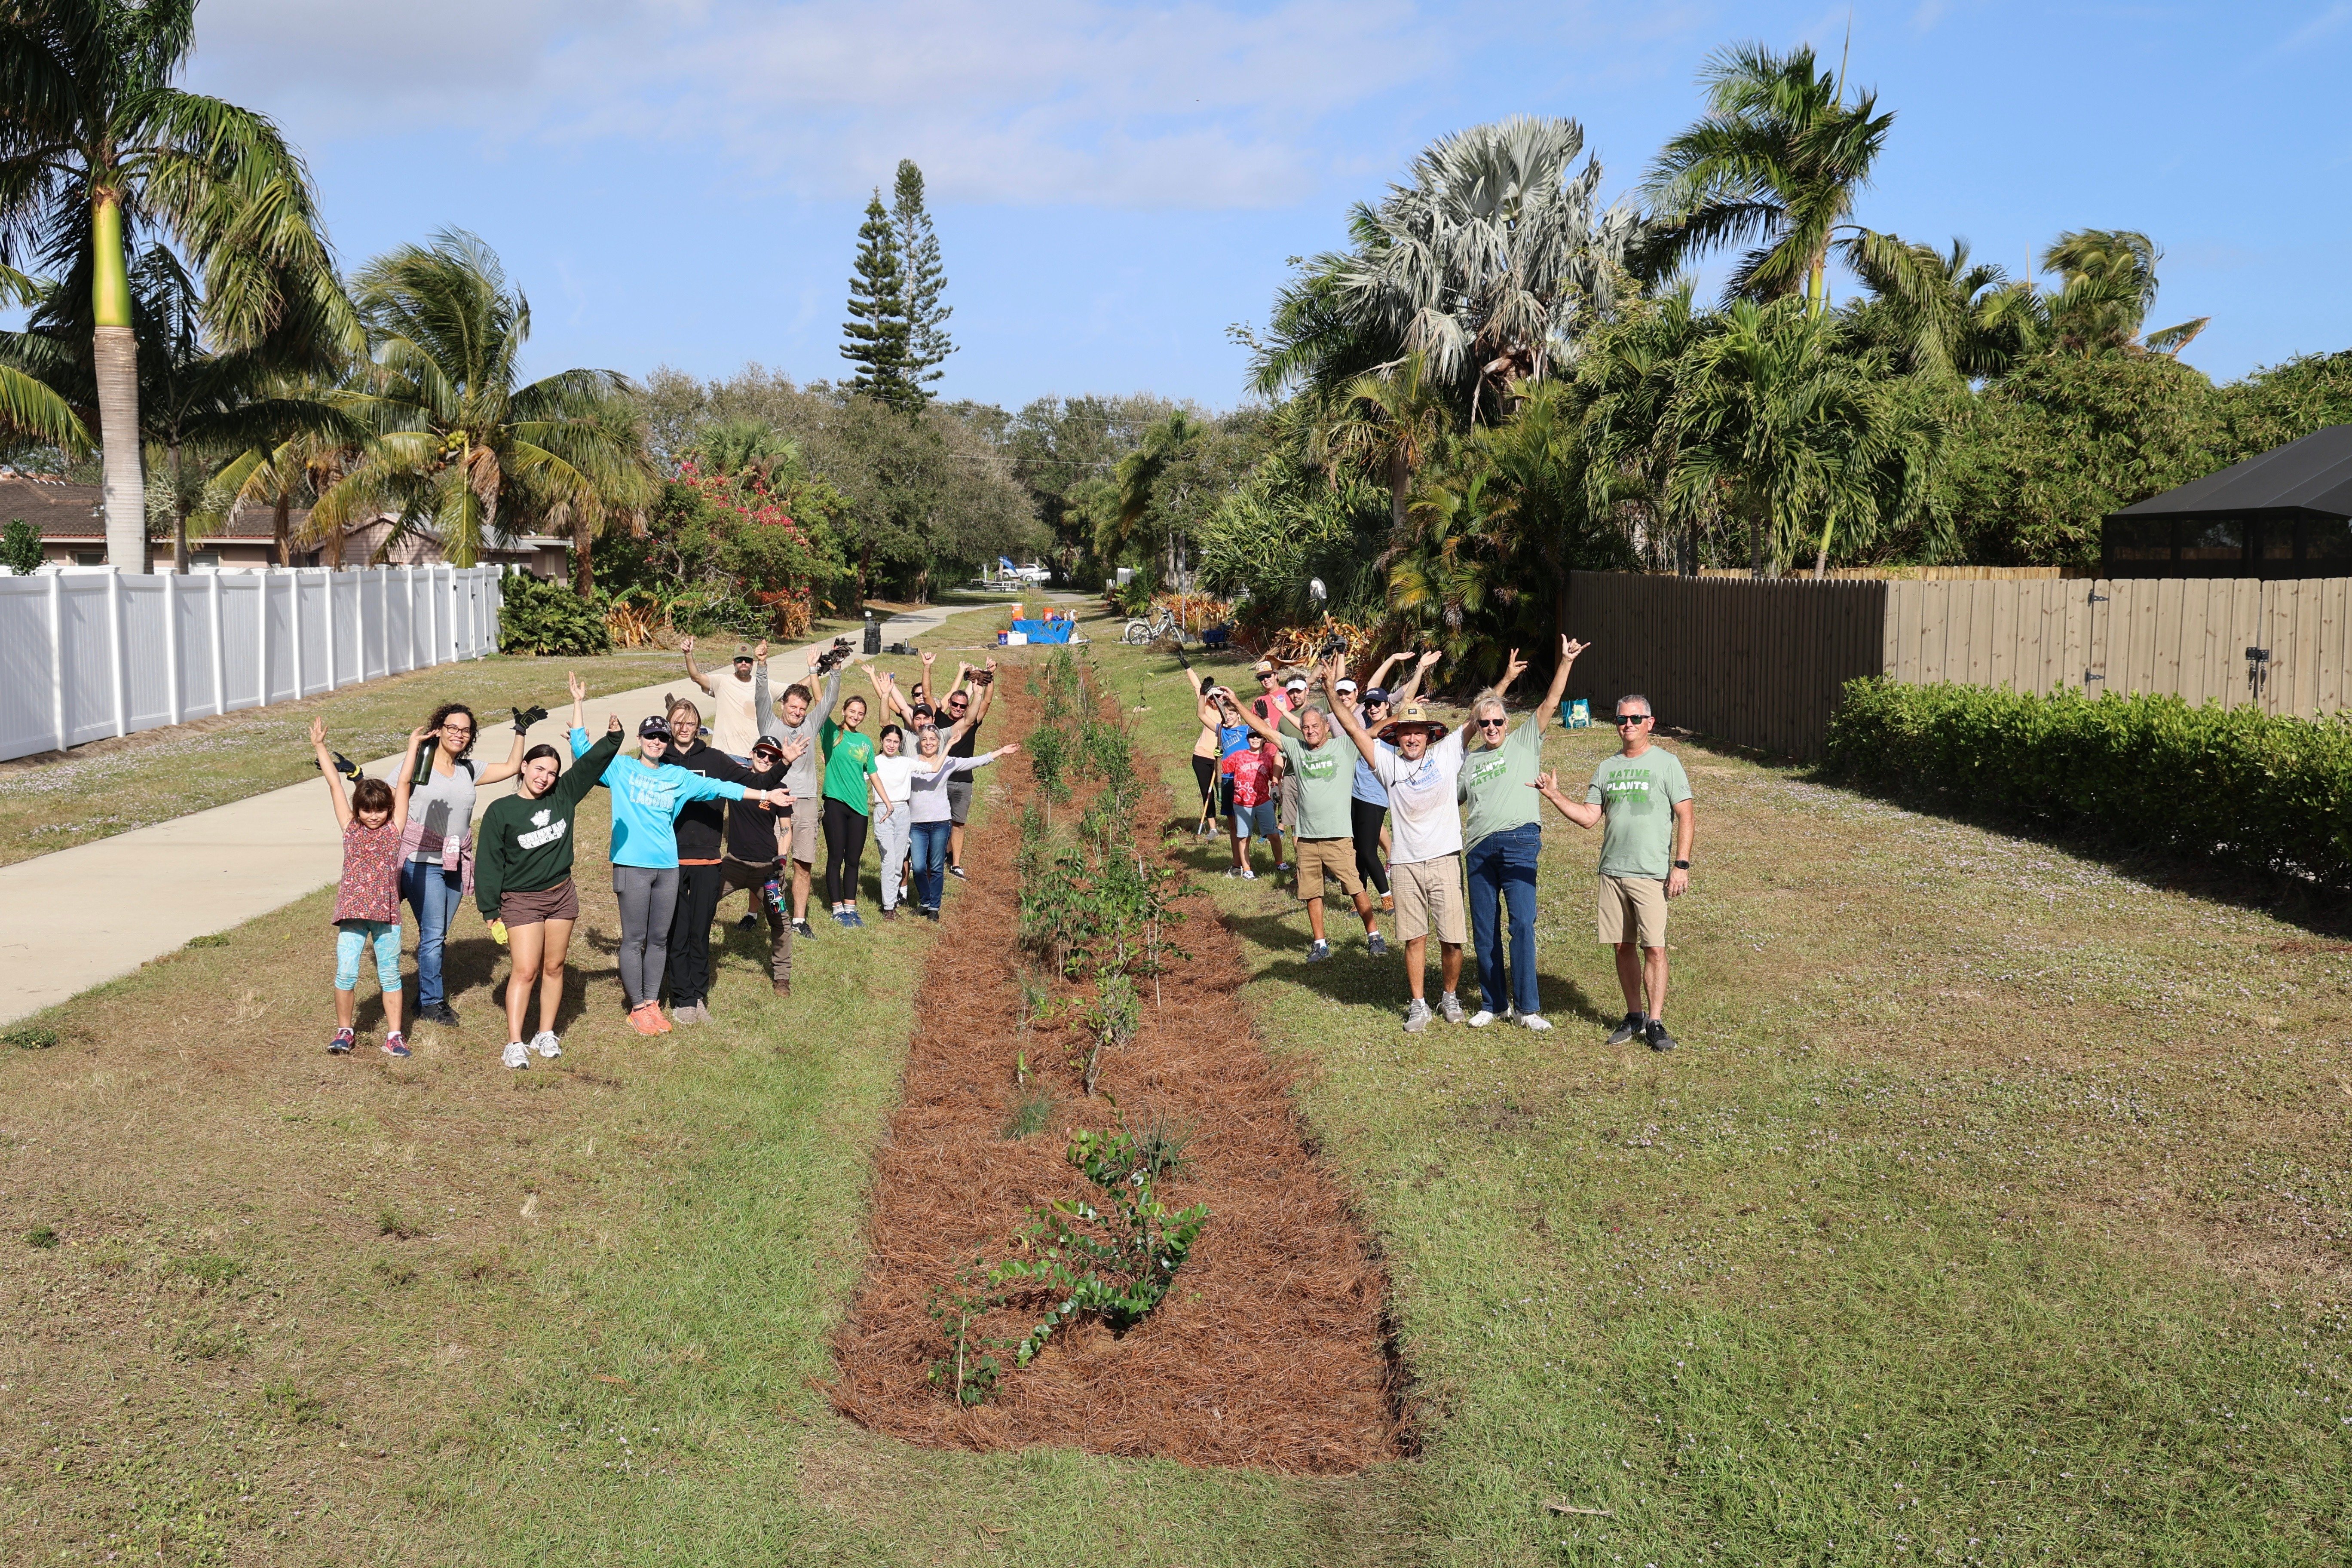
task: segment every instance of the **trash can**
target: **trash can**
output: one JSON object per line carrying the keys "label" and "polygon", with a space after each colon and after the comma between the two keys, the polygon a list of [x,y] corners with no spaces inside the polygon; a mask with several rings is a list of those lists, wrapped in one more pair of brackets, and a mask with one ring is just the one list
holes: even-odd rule
{"label": "trash can", "polygon": [[866,612],[862,650],[865,655],[871,656],[878,655],[882,650],[881,627],[870,610]]}

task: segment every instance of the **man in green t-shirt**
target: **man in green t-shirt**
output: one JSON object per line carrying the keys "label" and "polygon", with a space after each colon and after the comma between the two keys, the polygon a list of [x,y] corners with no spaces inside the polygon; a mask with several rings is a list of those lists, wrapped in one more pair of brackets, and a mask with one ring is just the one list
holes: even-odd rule
{"label": "man in green t-shirt", "polygon": [[1555,774],[1542,774],[1533,786],[1568,819],[1588,828],[1605,820],[1600,865],[1597,931],[1600,942],[1612,947],[1627,1014],[1607,1041],[1613,1046],[1642,1037],[1654,1050],[1671,1050],[1676,1043],[1662,1021],[1668,977],[1665,933],[1668,900],[1687,889],[1695,813],[1687,776],[1678,759],[1651,743],[1654,717],[1646,697],[1633,693],[1615,704],[1622,750],[1598,764],[1583,802],[1572,802],[1559,790]]}
{"label": "man in green t-shirt", "polygon": [[[1255,704],[1240,710],[1247,723],[1281,753],[1297,784],[1296,827],[1297,894],[1306,902],[1312,936],[1307,962],[1317,963],[1331,956],[1325,928],[1324,885],[1327,878],[1336,880],[1363,922],[1370,955],[1383,958],[1387,950],[1378,928],[1376,908],[1355,870],[1352,802],[1355,754],[1352,744],[1338,735],[1328,715],[1319,708],[1296,706],[1279,716],[1279,727],[1258,715]],[[1328,700],[1334,700],[1333,684],[1345,670],[1338,665],[1319,671]],[[1298,734],[1286,732],[1295,721]]]}

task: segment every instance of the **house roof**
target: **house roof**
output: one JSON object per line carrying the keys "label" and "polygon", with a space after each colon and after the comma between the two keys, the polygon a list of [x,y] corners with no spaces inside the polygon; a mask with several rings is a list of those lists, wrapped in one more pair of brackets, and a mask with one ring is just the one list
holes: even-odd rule
{"label": "house roof", "polygon": [[[105,533],[101,488],[35,476],[0,466],[0,523],[19,518],[35,527],[44,540],[103,540]],[[208,539],[268,540],[274,537],[274,521],[271,508],[247,505],[238,507],[226,529],[215,531]],[[296,508],[289,513],[289,526],[298,531],[308,516],[307,509]]]}
{"label": "house roof", "polygon": [[2119,518],[2238,513],[2301,510],[2352,518],[2352,424],[2326,426],[2304,437],[2111,514]]}

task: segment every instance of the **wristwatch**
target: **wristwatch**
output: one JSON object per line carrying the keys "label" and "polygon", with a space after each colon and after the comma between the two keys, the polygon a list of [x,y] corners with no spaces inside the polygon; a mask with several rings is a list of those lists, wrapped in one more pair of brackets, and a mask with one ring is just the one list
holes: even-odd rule
{"label": "wristwatch", "polygon": [[1691,862],[1686,859],[1677,859],[1673,862],[1674,868],[1688,871],[1691,868]]}

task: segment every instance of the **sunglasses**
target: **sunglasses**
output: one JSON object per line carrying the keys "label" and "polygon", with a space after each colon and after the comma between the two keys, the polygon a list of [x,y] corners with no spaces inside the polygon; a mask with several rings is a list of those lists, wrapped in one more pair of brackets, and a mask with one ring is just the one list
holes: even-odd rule
{"label": "sunglasses", "polygon": [[1508,719],[1488,720],[1481,719],[1476,721],[1481,729],[1496,730],[1507,728]]}
{"label": "sunglasses", "polygon": [[1649,714],[1622,715],[1616,716],[1614,722],[1617,727],[1623,727],[1629,725],[1638,725],[1653,717]]}

